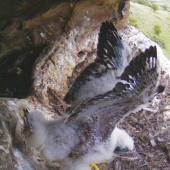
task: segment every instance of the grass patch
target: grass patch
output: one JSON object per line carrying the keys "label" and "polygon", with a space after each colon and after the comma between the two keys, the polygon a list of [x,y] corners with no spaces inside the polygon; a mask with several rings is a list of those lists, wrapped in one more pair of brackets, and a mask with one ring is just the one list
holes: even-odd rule
{"label": "grass patch", "polygon": [[[136,3],[131,2],[131,10],[130,8],[131,14],[129,20],[129,25],[131,25],[135,26],[136,23],[137,25],[137,27],[148,37],[154,41],[156,41],[162,47],[165,54],[169,59],[170,57],[170,48],[167,47],[170,47],[170,16],[170,12],[162,10],[158,10],[154,12],[150,7],[146,6]],[[159,26],[156,29],[157,32],[155,32],[155,26]],[[161,29],[160,30],[160,31],[157,30]]]}
{"label": "grass patch", "polygon": [[156,35],[159,35],[161,33],[161,29],[160,25],[155,25],[153,29]]}
{"label": "grass patch", "polygon": [[130,16],[129,19],[129,24],[133,26],[138,27],[137,20],[132,16]]}
{"label": "grass patch", "polygon": [[159,6],[155,4],[152,4],[151,7],[154,11],[154,12],[158,10],[159,8]]}
{"label": "grass patch", "polygon": [[167,48],[165,43],[163,39],[162,39],[158,36],[154,36],[150,38],[152,39],[152,40],[158,43],[161,47],[162,48],[166,50],[166,48]]}
{"label": "grass patch", "polygon": [[145,0],[131,0],[132,2],[140,4],[145,6],[149,6],[150,8],[151,4],[152,3],[150,3]]}

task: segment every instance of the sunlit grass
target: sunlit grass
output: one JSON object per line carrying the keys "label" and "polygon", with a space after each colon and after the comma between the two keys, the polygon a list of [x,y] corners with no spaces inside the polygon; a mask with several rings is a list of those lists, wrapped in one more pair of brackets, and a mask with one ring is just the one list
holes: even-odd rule
{"label": "sunlit grass", "polygon": [[[160,44],[163,49],[164,52],[167,57],[170,58],[170,12],[161,10],[158,10],[154,12],[151,8],[146,6],[131,2],[131,7],[130,12],[131,10],[130,20],[132,21],[136,21],[136,24],[137,26],[146,36]],[[159,35],[155,34],[154,28],[156,25],[160,26],[161,31]],[[130,25],[134,25],[130,22],[129,23]]]}

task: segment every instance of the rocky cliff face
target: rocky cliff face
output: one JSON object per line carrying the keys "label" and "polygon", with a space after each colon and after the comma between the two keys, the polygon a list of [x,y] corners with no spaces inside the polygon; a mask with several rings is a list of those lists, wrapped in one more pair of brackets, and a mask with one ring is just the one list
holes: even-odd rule
{"label": "rocky cliff face", "polygon": [[[83,61],[87,54],[95,53],[97,42],[97,37],[101,22],[108,20],[111,20],[115,22],[118,28],[126,26],[129,14],[129,1],[120,0],[122,1],[115,0],[109,1],[92,1],[88,0],[80,1],[64,1],[51,2],[51,9],[50,4],[46,5],[50,9],[46,10],[44,6],[39,10],[39,14],[37,11],[32,11],[36,6],[29,6],[28,13],[33,12],[35,13],[25,19],[24,17],[26,14],[24,13],[16,19],[11,21],[2,31],[1,34],[3,40],[0,44],[1,45],[0,58],[2,65],[0,65],[3,82],[0,91],[0,95],[6,97],[17,97],[22,98],[28,96],[30,87],[35,91],[38,98],[43,101],[49,100],[48,94],[52,90],[62,97],[66,90],[66,86],[67,77],[70,77],[74,68],[79,62]],[[42,5],[45,5],[42,0]],[[33,80],[33,86],[32,83],[32,78]]]}
{"label": "rocky cliff face", "polygon": [[[153,43],[138,30],[132,27],[127,27],[130,3],[128,0],[96,0],[68,1],[52,1],[45,7],[43,6],[39,13],[35,9],[35,4],[30,5],[21,16],[17,15],[14,20],[11,20],[10,24],[5,24],[1,31],[0,36],[4,39],[0,43],[1,48],[0,57],[0,129],[0,169],[17,170],[31,170],[35,169],[38,170],[59,169],[58,163],[49,164],[42,159],[40,153],[26,145],[25,136],[30,134],[24,120],[23,108],[28,108],[31,110],[38,110],[44,112],[47,119],[51,119],[64,114],[65,105],[62,100],[68,89],[70,84],[84,67],[94,60],[96,56],[96,50],[98,34],[100,26],[103,21],[110,20],[114,22],[116,26],[120,31],[122,38],[131,46],[134,57],[140,50],[147,48]],[[168,127],[169,115],[166,109],[160,112],[160,109],[168,108],[169,96],[169,89],[167,88],[160,98],[157,103],[153,102],[153,107],[156,106],[160,113],[165,119],[161,119]],[[159,58],[162,69],[162,82],[165,86],[169,87],[169,73],[170,63],[162,53],[161,49],[158,46],[159,52]],[[121,159],[114,163],[100,167],[106,169],[116,169],[120,165]],[[166,158],[170,152],[168,146],[168,139],[165,139],[166,145],[164,146]],[[126,166],[133,167],[131,160],[128,160]],[[28,18],[26,13],[31,11],[35,13]],[[164,158],[164,166],[167,166],[168,159]],[[124,128],[129,128],[125,119]],[[129,131],[133,136],[134,132],[132,127]],[[167,126],[163,131],[167,133]],[[163,132],[160,130],[161,136]]]}

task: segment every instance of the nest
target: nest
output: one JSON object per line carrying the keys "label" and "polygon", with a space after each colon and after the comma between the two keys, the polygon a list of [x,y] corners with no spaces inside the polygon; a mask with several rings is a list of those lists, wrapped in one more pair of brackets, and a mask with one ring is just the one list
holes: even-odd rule
{"label": "nest", "polygon": [[150,111],[148,110],[143,110],[135,114],[131,114],[127,117],[120,123],[119,127],[126,130],[133,138],[135,142],[135,149],[134,153],[118,157],[114,159],[114,161],[109,164],[104,164],[100,166],[100,170],[134,170],[138,169],[143,170],[170,170],[170,104],[170,81],[168,76],[161,81],[166,87],[165,91],[161,94],[159,94],[149,107]]}

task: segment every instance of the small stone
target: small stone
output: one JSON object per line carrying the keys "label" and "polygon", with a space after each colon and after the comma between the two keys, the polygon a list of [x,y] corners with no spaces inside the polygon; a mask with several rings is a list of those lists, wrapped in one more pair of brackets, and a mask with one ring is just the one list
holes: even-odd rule
{"label": "small stone", "polygon": [[154,139],[151,139],[150,142],[153,147],[155,147],[157,145]]}

